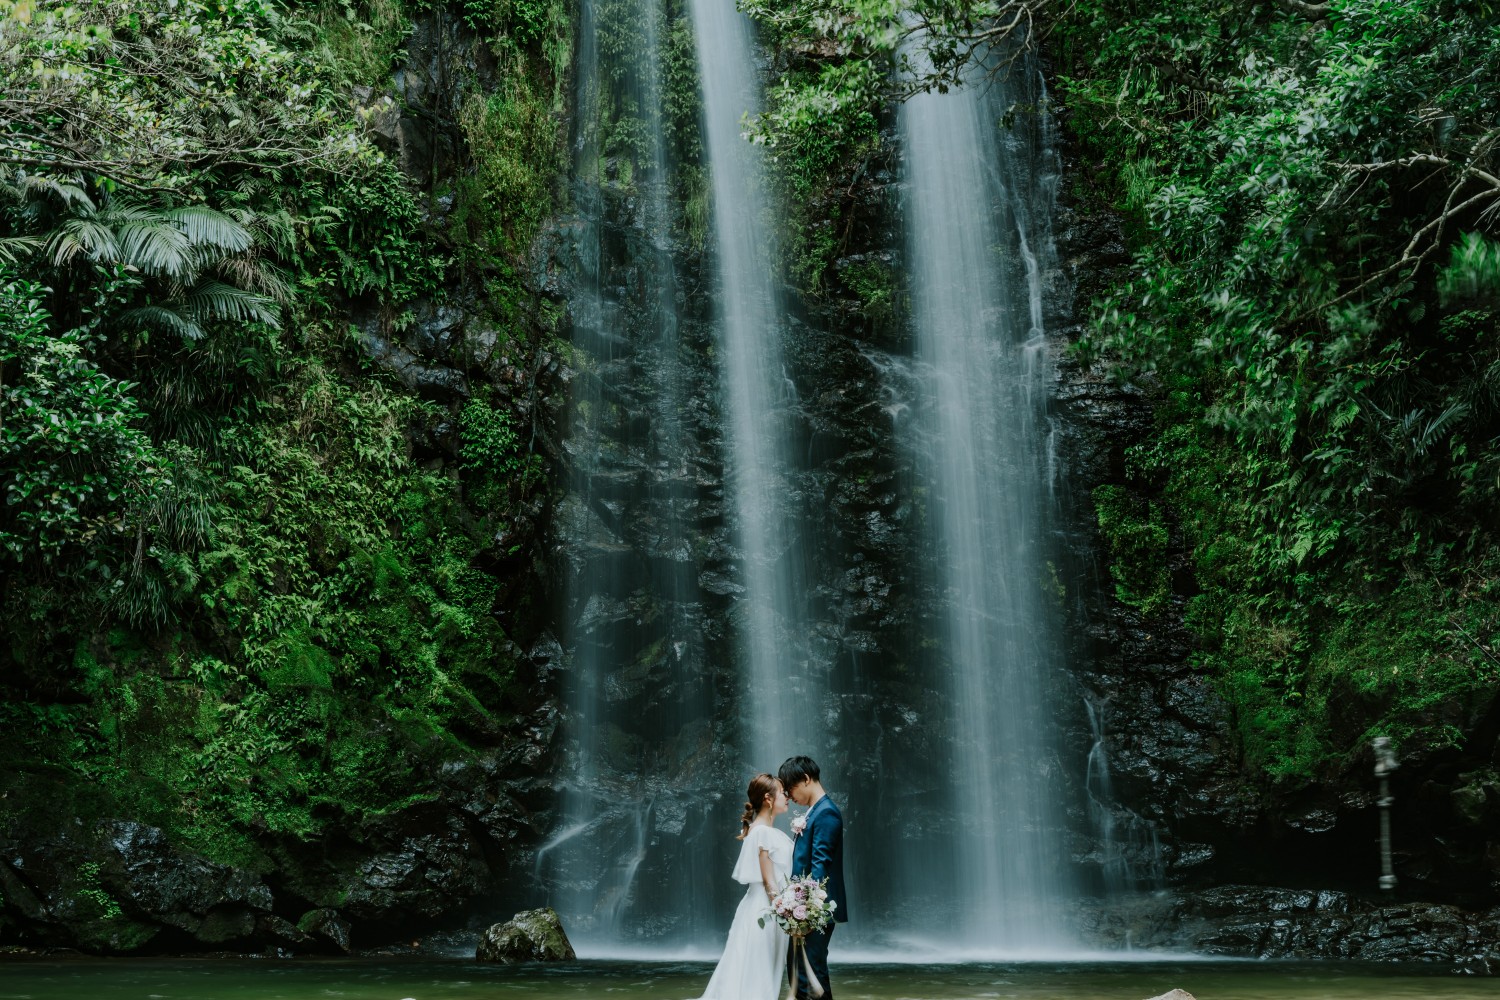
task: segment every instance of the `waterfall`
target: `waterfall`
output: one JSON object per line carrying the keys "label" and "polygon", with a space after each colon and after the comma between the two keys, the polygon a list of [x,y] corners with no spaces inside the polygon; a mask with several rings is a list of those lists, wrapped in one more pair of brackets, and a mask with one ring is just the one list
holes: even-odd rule
{"label": "waterfall", "polygon": [[[1044,92],[1036,71],[913,100],[899,112],[905,157],[902,191],[911,310],[911,354],[842,343],[867,381],[842,381],[850,367],[821,371],[806,344],[834,345],[844,335],[798,328],[796,341],[777,278],[774,232],[758,151],[740,132],[759,104],[754,32],[731,0],[581,0],[571,221],[561,233],[570,255],[573,377],[565,452],[568,491],[557,512],[564,578],[565,713],[555,831],[534,855],[535,876],[584,956],[718,948],[742,889],[729,880],[739,796],[749,775],[799,751],[820,758],[848,822],[852,923],[845,948],[924,942],[947,955],[1024,956],[1071,949],[1060,913],[1070,899],[1049,691],[1060,668],[1058,575],[1052,563],[1058,434],[1046,411],[1048,358],[1043,306],[1055,265],[1048,221],[1058,179]],[[817,508],[853,436],[814,441],[820,406],[844,393],[876,396],[843,411],[885,414],[904,459],[860,438],[869,455],[880,450],[892,500],[869,499],[882,513],[875,553],[892,565],[857,570],[867,551],[840,550],[849,518],[874,518],[873,507]],[[869,579],[891,602],[865,621],[827,595]],[[696,64],[701,110],[684,118],[684,66]]]}
{"label": "waterfall", "polygon": [[[582,1],[580,12],[573,176],[574,217],[567,228],[574,370],[565,450],[569,490],[559,509],[566,589],[561,625],[568,659],[562,778],[554,833],[536,852],[534,874],[585,956],[717,947],[732,915],[738,888],[728,879],[741,794],[751,773],[774,769],[789,752],[821,752],[821,743],[792,742],[812,732],[821,672],[810,669],[806,574],[796,487],[795,387],[781,358],[783,314],[757,150],[740,135],[742,117],[758,105],[753,32],[731,0]],[[682,89],[668,122],[667,74],[685,61],[699,65],[701,115],[684,122]],[[685,273],[701,234],[712,280]]]}
{"label": "waterfall", "polygon": [[734,618],[741,637],[741,749],[747,769],[774,770],[789,753],[820,751],[804,742],[818,732],[816,706],[820,692],[806,647],[808,586],[794,495],[787,475],[796,454],[788,413],[796,392],[784,369],[781,348],[783,310],[774,269],[773,244],[758,150],[741,135],[741,119],[759,109],[753,32],[748,18],[737,11],[734,0],[691,0],[703,105],[705,153],[711,177],[713,252],[717,281],[715,314],[725,437],[726,482],[736,516],[742,590]]}
{"label": "waterfall", "polygon": [[672,196],[662,114],[662,37],[666,12],[655,5],[586,0],[581,4],[573,174],[574,217],[563,233],[572,258],[570,305],[575,362],[566,449],[570,488],[558,514],[566,549],[563,635],[572,656],[564,689],[566,758],[557,830],[536,853],[536,876],[584,952],[604,953],[714,923],[724,901],[711,874],[721,862],[707,830],[713,801],[701,787],[728,783],[716,771],[709,722],[713,709],[709,650],[698,617],[700,561],[693,551],[690,517],[700,498],[696,472],[703,460],[686,416],[699,390],[680,341],[679,281],[672,254],[672,234],[680,224]]}
{"label": "waterfall", "polygon": [[905,154],[904,201],[918,405],[904,440],[913,457],[926,535],[921,544],[943,608],[933,627],[934,655],[928,669],[944,680],[952,714],[949,759],[933,762],[953,825],[945,846],[924,861],[929,906],[946,916],[934,930],[949,947],[974,953],[1025,955],[1068,950],[1073,946],[1061,914],[1070,897],[1057,796],[1056,755],[1048,736],[1052,717],[1046,691],[1060,668],[1057,597],[1051,559],[1049,432],[1044,410],[1049,365],[1042,321],[1047,275],[1053,265],[1049,224],[1058,167],[1048,141],[1044,94],[1038,74],[1022,59],[1009,74],[991,80],[977,72],[962,89],[913,97],[900,111]]}
{"label": "waterfall", "polygon": [[1159,837],[1155,826],[1120,803],[1116,798],[1110,769],[1107,722],[1108,704],[1106,699],[1084,699],[1092,740],[1086,766],[1086,788],[1089,818],[1097,848],[1094,861],[1100,873],[1100,887],[1106,895],[1117,895],[1131,891],[1158,889],[1164,884],[1164,861]]}

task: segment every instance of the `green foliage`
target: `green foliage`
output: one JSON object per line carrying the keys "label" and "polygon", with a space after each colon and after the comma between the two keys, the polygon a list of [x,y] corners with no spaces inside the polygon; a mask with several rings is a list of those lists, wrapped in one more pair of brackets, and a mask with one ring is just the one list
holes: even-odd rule
{"label": "green foliage", "polygon": [[1459,304],[1475,304],[1488,307],[1491,311],[1489,318],[1493,319],[1493,309],[1500,305],[1500,243],[1488,240],[1476,233],[1467,233],[1452,248],[1449,264],[1439,272],[1438,291],[1442,306],[1450,308]]}
{"label": "green foliage", "polygon": [[893,322],[898,312],[898,291],[897,276],[888,264],[878,259],[857,260],[840,270],[839,279],[860,303],[860,310],[867,321],[877,326]]}
{"label": "green foliage", "polygon": [[479,509],[492,511],[503,505],[504,497],[527,493],[540,479],[540,467],[528,444],[523,445],[512,424],[512,417],[508,410],[493,407],[485,400],[477,398],[466,404],[461,417],[461,457],[474,485],[470,499]]}
{"label": "green foliage", "polygon": [[[499,45],[506,91],[465,108],[475,170],[445,233],[429,227],[413,182],[373,146],[350,107],[350,85],[385,85],[417,7],[390,0],[314,5],[303,22],[260,0],[160,0],[126,5],[0,0],[0,150],[9,164],[0,179],[0,534],[7,586],[0,588],[0,768],[8,774],[0,819],[126,816],[155,824],[209,857],[263,871],[287,864],[283,846],[321,837],[376,838],[385,819],[434,798],[439,767],[510,739],[518,697],[511,641],[498,622],[503,582],[493,574],[494,522],[541,485],[540,461],[518,437],[503,405],[472,404],[464,415],[464,467],[417,466],[408,435],[461,416],[369,378],[347,332],[355,314],[399,326],[407,302],[441,297],[463,267],[475,287],[483,274],[516,339],[539,323],[516,267],[552,200],[559,130],[541,91],[537,46],[563,66],[564,5],[513,1],[504,15],[532,50]],[[129,951],[153,932],[124,918],[90,872],[80,872],[77,899],[93,913],[91,947]],[[311,898],[338,902],[322,870],[289,874]],[[482,513],[465,504],[465,493],[486,499]]]}
{"label": "green foliage", "polygon": [[153,444],[140,428],[142,413],[129,384],[107,376],[86,355],[91,337],[77,329],[53,336],[42,302],[46,290],[32,282],[17,280],[0,285],[0,371],[14,372],[0,388],[0,480],[4,485],[4,504],[0,508],[0,539],[15,568],[38,560],[48,564],[77,555],[80,548],[119,546],[129,539],[143,503],[165,475]]}
{"label": "green foliage", "polygon": [[487,96],[476,93],[470,96],[460,111],[460,123],[474,160],[473,173],[461,180],[452,221],[467,233],[468,241],[478,255],[502,255],[518,261],[524,256],[552,203],[552,191],[560,169],[558,125],[532,79],[522,74],[509,75],[505,89]]}
{"label": "green foliage", "polygon": [[524,46],[533,43],[541,37],[548,27],[551,4],[548,0],[462,0],[463,17],[475,29],[511,37]]}
{"label": "green foliage", "polygon": [[1161,511],[1157,504],[1146,502],[1119,485],[1101,485],[1092,494],[1099,528],[1111,558],[1110,571],[1115,581],[1117,597],[1123,602],[1137,608],[1146,616],[1154,615],[1166,607],[1171,595],[1170,574],[1167,563],[1168,531]]}
{"label": "green foliage", "polygon": [[1102,355],[1159,390],[1159,430],[1132,456],[1179,516],[1201,591],[1190,603],[1190,618],[1204,639],[1203,661],[1234,705],[1247,761],[1271,778],[1301,781],[1342,763],[1375,730],[1397,735],[1414,752],[1453,744],[1463,729],[1462,706],[1494,679],[1486,653],[1497,628],[1491,564],[1495,496],[1500,484],[1500,400],[1494,214],[1500,96],[1481,82],[1500,74],[1500,25],[1470,5],[1437,1],[1348,0],[1327,7],[1314,23],[1283,6],[1227,10],[1208,1],[1157,7],[1130,0],[1089,0],[1058,22],[1073,124],[1089,159],[1101,165],[1085,195],[1110,200],[1126,214],[1137,256],[1126,280],[1096,305],[1085,353]]}
{"label": "green foliage", "polygon": [[308,189],[313,208],[302,220],[307,232],[302,259],[304,288],[330,287],[350,296],[373,292],[392,304],[401,303],[436,292],[442,286],[448,262],[422,231],[422,213],[406,178],[393,163],[381,156],[366,156],[347,173],[331,178],[315,178]]}
{"label": "green foliage", "polygon": [[[184,185],[193,172],[214,165],[277,167],[292,162],[316,162],[333,169],[352,148],[347,115],[323,86],[319,63],[304,59],[287,41],[293,30],[274,6],[261,0],[140,0],[127,5],[104,3],[71,4],[57,0],[3,0],[0,9],[7,37],[0,49],[0,150],[7,164],[39,172],[86,173],[135,187]],[[78,127],[59,128],[61,121],[75,122]]]}
{"label": "green foliage", "polygon": [[102,888],[99,881],[100,867],[97,863],[87,862],[79,866],[76,875],[78,886],[77,895],[86,907],[94,911],[92,915],[98,919],[113,919],[123,915],[118,903],[109,893]]}
{"label": "green foliage", "polygon": [[399,0],[342,0],[337,4],[321,4],[314,12],[323,49],[320,61],[344,83],[379,88],[385,85],[411,29],[410,19]]}
{"label": "green foliage", "polygon": [[[878,112],[887,94],[886,83],[893,53],[887,48],[849,58],[786,60],[788,66],[768,95],[766,110],[750,124],[752,139],[766,148],[784,219],[779,242],[790,278],[808,295],[823,294],[828,270],[843,248],[844,232],[839,223],[848,189],[880,147]],[[816,51],[828,22],[820,18],[791,18],[777,5],[741,5],[772,29],[782,45],[802,53]]]}

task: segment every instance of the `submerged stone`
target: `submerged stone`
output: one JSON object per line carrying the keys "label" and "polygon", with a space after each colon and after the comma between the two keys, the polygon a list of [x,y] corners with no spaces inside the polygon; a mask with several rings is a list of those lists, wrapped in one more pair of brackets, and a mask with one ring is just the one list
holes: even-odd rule
{"label": "submerged stone", "polygon": [[507,923],[493,925],[484,932],[476,951],[476,960],[486,962],[518,963],[523,962],[562,962],[576,960],[576,954],[567,937],[557,913],[551,906],[518,913]]}

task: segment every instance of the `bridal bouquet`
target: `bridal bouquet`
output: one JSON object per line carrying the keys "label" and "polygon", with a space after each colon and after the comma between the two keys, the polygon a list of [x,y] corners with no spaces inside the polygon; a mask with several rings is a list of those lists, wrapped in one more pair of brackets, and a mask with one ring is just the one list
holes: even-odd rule
{"label": "bridal bouquet", "polygon": [[764,927],[766,918],[771,917],[786,933],[795,938],[804,938],[825,928],[833,919],[836,902],[829,898],[826,888],[827,880],[817,881],[808,876],[800,876],[793,879],[772,898],[770,912],[759,919],[760,926]]}
{"label": "bridal bouquet", "polygon": [[[771,918],[792,938],[793,964],[799,949],[811,997],[822,997],[825,991],[817,979],[806,952],[805,937],[822,930],[832,922],[837,903],[829,898],[826,888],[827,878],[819,881],[806,875],[794,878],[771,899],[769,913],[759,918],[759,925],[764,928],[767,917]],[[796,977],[792,975],[788,995],[789,1000],[795,995]]]}

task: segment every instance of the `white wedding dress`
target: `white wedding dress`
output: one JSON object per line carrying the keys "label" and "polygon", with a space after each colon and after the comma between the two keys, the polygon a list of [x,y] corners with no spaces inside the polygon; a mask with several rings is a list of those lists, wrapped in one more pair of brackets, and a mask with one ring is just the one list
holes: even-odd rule
{"label": "white wedding dress", "polygon": [[[751,827],[744,840],[731,877],[748,887],[737,908],[723,953],[701,1000],[776,1000],[786,976],[786,956],[789,939],[769,915],[770,908],[762,880],[759,858],[762,847],[769,852],[777,887],[784,885],[790,878],[793,843],[787,835],[771,826],[757,825]],[[757,924],[761,916],[766,916],[764,929]]]}

